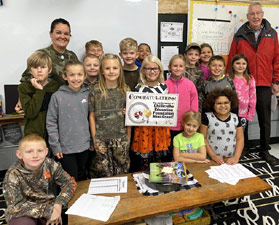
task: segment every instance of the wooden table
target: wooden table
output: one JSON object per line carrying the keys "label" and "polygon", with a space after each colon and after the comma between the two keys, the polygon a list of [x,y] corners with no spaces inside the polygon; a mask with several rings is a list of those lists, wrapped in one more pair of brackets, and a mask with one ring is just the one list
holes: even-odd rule
{"label": "wooden table", "polygon": [[0,117],[0,125],[3,125],[13,123],[19,123],[22,127],[24,124],[24,115],[18,114],[8,114],[10,115],[6,115],[2,117]]}
{"label": "wooden table", "polygon": [[[136,187],[135,182],[133,179],[132,174],[128,174],[128,193],[120,194],[102,194],[106,196],[111,196],[120,195],[121,199],[115,210],[107,222],[103,222],[83,217],[69,215],[69,225],[86,225],[90,224],[94,225],[109,224],[121,224],[159,215],[166,214],[172,212],[177,212],[189,208],[197,207],[245,196],[246,195],[251,195],[269,190],[271,190],[271,187],[261,179],[257,177],[240,180],[235,186],[224,183],[221,183],[214,179],[209,178],[207,173],[205,172],[211,165],[216,165],[213,161],[208,164],[188,164],[187,166],[190,171],[202,186],[203,187],[180,191],[172,193],[155,196],[145,196],[139,193]],[[83,193],[87,193],[90,180],[78,182],[78,186],[75,195],[70,202],[69,205],[70,207]]]}

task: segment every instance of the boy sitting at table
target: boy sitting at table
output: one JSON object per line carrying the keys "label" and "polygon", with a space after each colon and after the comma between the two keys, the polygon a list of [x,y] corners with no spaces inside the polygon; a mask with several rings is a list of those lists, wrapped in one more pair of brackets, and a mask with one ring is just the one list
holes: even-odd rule
{"label": "boy sitting at table", "polygon": [[[46,158],[48,151],[46,144],[43,138],[36,134],[30,134],[21,139],[19,143],[19,148],[16,153],[19,160],[13,165],[10,167],[5,176],[3,184],[3,193],[7,204],[6,219],[9,225],[16,225],[14,224],[27,225],[46,224],[55,225],[62,224],[61,214],[62,206],[66,206],[74,194],[76,187],[76,182],[63,169],[61,165],[50,158]],[[55,184],[59,185],[61,190],[57,196],[55,196],[51,188]]]}

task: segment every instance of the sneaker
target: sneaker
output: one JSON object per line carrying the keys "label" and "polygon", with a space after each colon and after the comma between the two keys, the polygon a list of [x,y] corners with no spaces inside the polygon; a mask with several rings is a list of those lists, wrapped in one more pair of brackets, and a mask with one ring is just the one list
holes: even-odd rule
{"label": "sneaker", "polygon": [[262,151],[261,153],[260,151],[260,156],[268,163],[272,165],[279,165],[279,159],[278,159],[275,157],[271,155],[270,154],[268,151]]}

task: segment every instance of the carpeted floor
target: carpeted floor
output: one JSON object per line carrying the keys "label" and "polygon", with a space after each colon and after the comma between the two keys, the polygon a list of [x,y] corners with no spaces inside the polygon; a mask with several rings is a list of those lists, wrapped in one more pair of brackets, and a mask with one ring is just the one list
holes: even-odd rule
{"label": "carpeted floor", "polygon": [[[262,179],[272,186],[272,190],[267,192],[245,197],[241,199],[238,211],[236,217],[225,222],[215,222],[226,216],[228,211],[235,212],[236,206],[237,208],[238,199],[233,200],[215,204],[206,207],[211,216],[212,224],[225,225],[261,225],[266,224],[271,225],[275,225],[279,224],[279,166],[271,166],[264,161],[260,158],[257,152],[254,152],[244,157],[241,161],[241,163]],[[4,211],[6,206],[3,198],[2,189],[2,182],[5,171],[0,171],[0,225],[6,224],[4,217]]]}
{"label": "carpeted floor", "polygon": [[237,213],[234,218],[227,221],[219,222],[215,222],[226,216],[228,211],[235,212],[236,206],[237,208],[238,199],[233,200],[215,204],[205,207],[211,216],[212,224],[225,225],[242,225],[246,224],[253,225],[261,225],[265,224],[272,225],[279,225],[279,166],[271,166],[264,161],[260,158],[258,152],[254,152],[244,157],[241,161],[241,163],[255,174],[272,186],[272,190],[267,192],[262,193],[250,196],[246,196],[241,199]]}

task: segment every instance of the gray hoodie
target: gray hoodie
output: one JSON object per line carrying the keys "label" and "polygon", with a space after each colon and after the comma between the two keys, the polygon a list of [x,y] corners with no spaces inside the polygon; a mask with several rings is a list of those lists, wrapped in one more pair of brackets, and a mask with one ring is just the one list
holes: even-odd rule
{"label": "gray hoodie", "polygon": [[89,91],[84,87],[81,88],[80,91],[75,91],[71,89],[68,86],[64,85],[59,88],[59,90],[52,95],[49,105],[47,114],[46,125],[49,137],[49,143],[54,155],[55,153],[61,152],[64,154],[78,153],[89,149],[90,137],[89,131],[88,114],[88,97]]}

